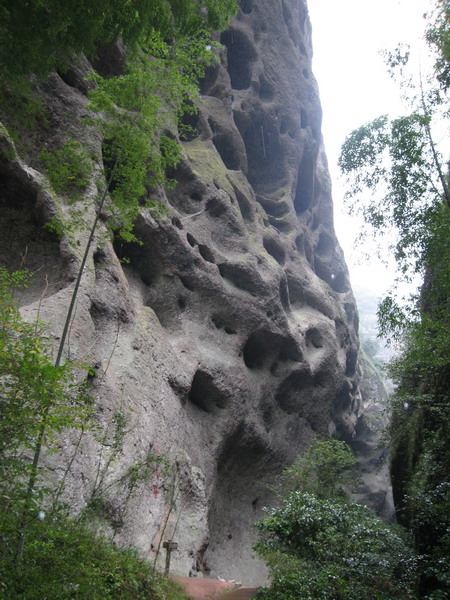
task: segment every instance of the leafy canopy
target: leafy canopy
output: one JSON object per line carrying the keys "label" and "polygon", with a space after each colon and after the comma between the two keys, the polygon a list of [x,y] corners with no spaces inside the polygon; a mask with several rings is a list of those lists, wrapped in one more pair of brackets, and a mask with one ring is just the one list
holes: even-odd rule
{"label": "leafy canopy", "polygon": [[316,439],[307,451],[296,459],[292,466],[286,469],[282,475],[283,487],[290,491],[296,490],[307,491],[314,494],[318,497],[330,498],[336,496],[342,497],[346,495],[343,488],[350,487],[355,482],[350,470],[357,463],[348,445],[344,442],[334,439],[322,440]]}
{"label": "leafy canopy", "polygon": [[136,50],[146,43],[153,31],[159,31],[165,39],[194,36],[202,29],[216,30],[224,27],[228,19],[236,9],[235,0],[141,0],[106,0],[67,2],[59,0],[43,0],[30,2],[26,0],[0,0],[0,73],[4,77],[11,78],[31,73],[43,76],[56,69],[65,69],[69,60],[82,53],[90,57],[95,56],[97,45],[112,43],[120,37],[131,50]]}
{"label": "leafy canopy", "polygon": [[412,109],[406,116],[391,120],[381,117],[350,134],[342,148],[340,164],[349,181],[348,198],[353,209],[361,211],[367,223],[378,234],[386,236],[392,228],[397,236],[390,247],[397,262],[400,279],[419,278],[422,284],[418,293],[413,295],[406,306],[401,306],[392,293],[379,305],[380,334],[392,334],[398,341],[399,351],[389,366],[388,373],[396,385],[392,400],[392,421],[389,430],[392,450],[391,469],[395,504],[400,522],[410,528],[413,534],[415,547],[420,555],[419,592],[422,597],[433,599],[448,597],[450,590],[450,553],[448,529],[450,462],[448,435],[450,420],[450,328],[450,191],[448,169],[436,143],[449,126],[448,90],[450,82],[450,9],[448,1],[438,0],[427,29],[427,40],[436,53],[435,70],[429,80],[422,77],[416,86],[407,74],[408,54],[400,50],[386,54],[389,68],[398,73],[400,86]]}
{"label": "leafy canopy", "polygon": [[342,484],[347,483],[354,460],[346,444],[335,440],[316,440],[308,451],[283,473],[283,479],[291,484],[291,490],[282,498],[281,507],[266,509],[267,517],[256,524],[261,539],[254,549],[266,560],[272,574],[272,584],[257,595],[263,600],[323,600],[410,599],[414,585],[416,562],[402,530],[384,523],[372,511],[361,505],[350,503],[340,488]]}

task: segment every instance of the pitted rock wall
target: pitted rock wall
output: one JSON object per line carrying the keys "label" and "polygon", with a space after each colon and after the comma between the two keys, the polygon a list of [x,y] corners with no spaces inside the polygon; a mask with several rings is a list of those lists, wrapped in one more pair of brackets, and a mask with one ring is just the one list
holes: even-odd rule
{"label": "pitted rock wall", "polygon": [[[180,546],[172,555],[172,569],[182,575],[219,575],[226,578],[241,578],[248,584],[261,583],[266,570],[251,550],[255,537],[253,522],[262,515],[261,507],[273,500],[268,484],[307,447],[315,435],[352,438],[359,409],[357,362],[357,313],[343,256],[333,229],[331,187],[321,135],[321,110],[316,82],[311,71],[311,26],[304,0],[241,0],[239,14],[219,39],[223,45],[218,65],[209,69],[202,84],[197,116],[188,120],[193,129],[183,146],[182,161],[169,175],[179,182],[173,190],[153,192],[168,210],[163,216],[143,211],[135,224],[142,246],[116,241],[96,245],[84,275],[68,347],[71,356],[87,357],[96,370],[93,389],[98,407],[96,419],[105,436],[85,434],[75,455],[76,434],[61,441],[59,454],[53,461],[55,477],[62,477],[65,460],[74,462],[66,484],[66,495],[75,511],[87,502],[100,472],[111,482],[148,451],[165,454],[173,465],[172,475],[162,476],[157,469],[126,506],[111,494],[103,525],[121,543],[135,545],[152,561],[161,541],[174,538]],[[22,300],[24,314],[32,318],[39,311],[57,342],[86,235],[82,232],[61,240],[41,230],[56,205],[41,174],[29,166],[25,157],[0,159],[2,181],[0,192],[3,214],[0,253],[4,263],[17,268],[27,246],[32,268],[40,268],[37,278]],[[50,126],[37,133],[36,145],[51,136],[56,144],[69,127],[75,137],[96,148],[102,143],[96,131],[80,126],[87,110],[80,65],[65,76],[53,75],[39,92],[50,110]],[[110,461],[111,416],[118,410],[130,416],[123,452]],[[46,273],[50,283],[42,297]]]}

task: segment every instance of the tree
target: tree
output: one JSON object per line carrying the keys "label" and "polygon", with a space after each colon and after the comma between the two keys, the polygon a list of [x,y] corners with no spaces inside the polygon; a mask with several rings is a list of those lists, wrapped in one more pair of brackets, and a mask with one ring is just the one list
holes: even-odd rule
{"label": "tree", "polygon": [[[450,334],[448,326],[450,319],[450,190],[445,163],[434,140],[435,127],[448,126],[448,109],[450,17],[448,2],[438,1],[427,32],[427,40],[438,52],[431,86],[421,77],[416,88],[404,72],[408,62],[408,52],[386,53],[389,68],[399,70],[403,92],[407,92],[413,109],[410,114],[391,120],[383,116],[353,132],[344,143],[340,159],[341,170],[348,176],[350,187],[347,196],[352,202],[352,206],[359,205],[367,223],[381,236],[394,229],[396,237],[390,247],[397,262],[400,280],[411,280],[414,275],[422,280],[420,290],[403,306],[390,294],[379,306],[380,335],[390,334],[398,340],[399,351],[389,367],[388,372],[396,387],[392,400],[392,421],[390,427],[392,450],[391,472],[396,506],[399,520],[413,531],[416,551],[421,555],[420,570],[420,594],[427,598],[444,598],[450,593],[450,549],[448,541],[448,487],[450,480],[450,453],[447,442],[450,413]],[[373,193],[368,199],[362,194],[363,188]]]}
{"label": "tree", "polygon": [[92,58],[96,53],[98,44],[114,43],[120,36],[131,51],[146,45],[147,37],[158,30],[165,39],[196,36],[200,30],[218,30],[223,28],[236,8],[235,0],[205,0],[201,3],[196,0],[119,0],[112,2],[105,0],[90,1],[80,0],[75,3],[63,3],[58,0],[29,1],[25,0],[0,0],[0,73],[8,78],[25,75],[31,73],[43,76],[56,69],[66,69],[68,61],[83,53]]}
{"label": "tree", "polygon": [[345,489],[351,487],[355,481],[350,470],[355,466],[356,461],[348,445],[344,442],[333,439],[322,440],[316,439],[307,451],[298,457],[292,466],[286,469],[282,474],[283,488],[292,491],[300,490],[312,493],[320,498],[346,497]]}
{"label": "tree", "polygon": [[282,476],[292,482],[292,474],[296,472],[295,489],[283,497],[281,507],[267,510],[268,516],[256,524],[261,537],[255,549],[267,561],[272,577],[272,585],[258,594],[260,598],[270,600],[292,600],[300,598],[310,600],[407,599],[412,597],[415,580],[415,559],[404,532],[399,528],[385,524],[372,512],[364,506],[350,503],[342,492],[333,488],[333,484],[340,485],[345,481],[353,462],[350,452],[344,443],[333,440],[315,441],[309,451],[291,468]]}
{"label": "tree", "polygon": [[[86,379],[78,374],[81,366],[69,361],[57,367],[53,363],[53,354],[43,322],[28,323],[21,317],[18,306],[13,297],[13,292],[25,285],[30,276],[24,270],[9,274],[5,267],[0,267],[0,482],[1,510],[4,514],[11,512],[18,516],[20,539],[28,523],[35,519],[47,490],[42,471],[37,464],[30,463],[29,454],[35,450],[38,439],[50,452],[59,433],[82,426],[87,422],[92,411],[92,404]],[[30,494],[30,480],[34,494]],[[47,416],[51,406],[51,418]]]}

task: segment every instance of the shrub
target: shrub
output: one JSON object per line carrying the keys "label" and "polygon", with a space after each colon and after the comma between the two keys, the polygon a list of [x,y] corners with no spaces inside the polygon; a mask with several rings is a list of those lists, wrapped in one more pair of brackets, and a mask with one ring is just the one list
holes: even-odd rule
{"label": "shrub", "polygon": [[259,596],[267,600],[289,599],[316,600],[334,599],[347,600],[408,599],[413,596],[416,561],[405,539],[405,534],[400,528],[386,524],[367,508],[361,505],[347,503],[337,499],[324,500],[313,494],[293,491],[285,499],[282,507],[270,510],[268,517],[256,524],[262,536],[256,549],[262,557],[266,559],[272,572],[273,580],[271,587],[262,591]]}
{"label": "shrub", "polygon": [[14,555],[6,550],[14,546],[13,539],[18,526],[14,513],[1,514],[2,527],[0,531],[0,540],[3,554],[0,567],[0,596],[6,600],[86,600],[117,600],[186,600],[186,596],[170,581],[156,572],[132,550],[120,550],[109,541],[96,537],[88,529],[61,515],[54,515],[43,520],[35,519],[28,527],[28,540],[20,568],[16,566]]}

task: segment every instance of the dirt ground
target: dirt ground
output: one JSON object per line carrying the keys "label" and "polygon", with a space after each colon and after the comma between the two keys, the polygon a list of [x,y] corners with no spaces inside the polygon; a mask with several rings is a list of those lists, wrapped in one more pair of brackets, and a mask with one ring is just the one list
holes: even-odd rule
{"label": "dirt ground", "polygon": [[237,587],[236,583],[217,579],[180,577],[173,577],[185,590],[188,595],[194,600],[218,600],[219,598],[225,600],[249,600],[255,596],[258,588],[241,586]]}

